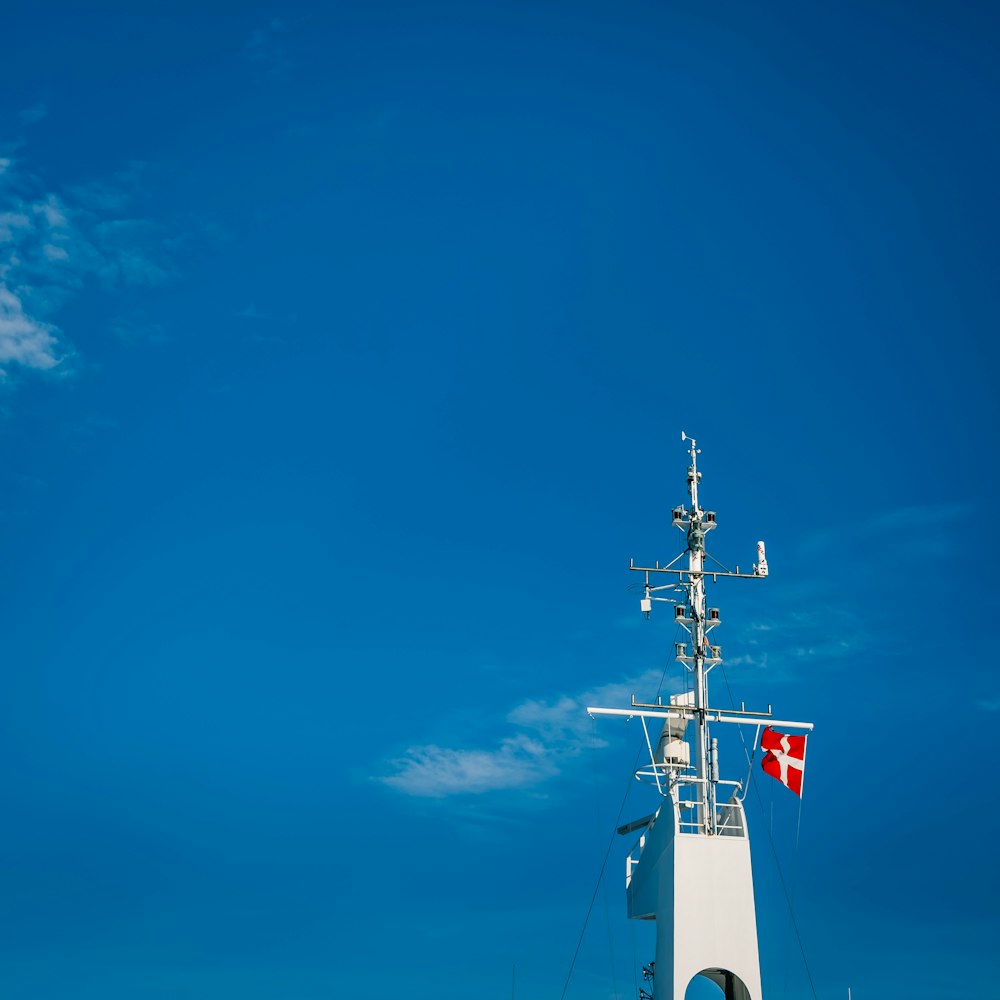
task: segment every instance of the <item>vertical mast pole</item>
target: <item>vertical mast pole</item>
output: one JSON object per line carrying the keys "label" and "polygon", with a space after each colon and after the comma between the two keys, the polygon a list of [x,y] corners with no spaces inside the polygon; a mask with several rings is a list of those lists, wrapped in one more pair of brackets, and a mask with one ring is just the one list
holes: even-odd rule
{"label": "vertical mast pole", "polygon": [[698,782],[696,799],[699,826],[702,832],[714,832],[714,809],[710,809],[709,769],[707,764],[708,748],[708,730],[706,715],[708,704],[705,662],[705,621],[706,615],[704,579],[703,575],[705,544],[705,529],[703,525],[703,513],[699,503],[696,441],[689,437],[691,465],[688,470],[688,485],[692,507],[689,520],[688,537],[690,605],[692,621],[694,688],[695,707],[698,711],[696,718],[695,747],[695,763]]}

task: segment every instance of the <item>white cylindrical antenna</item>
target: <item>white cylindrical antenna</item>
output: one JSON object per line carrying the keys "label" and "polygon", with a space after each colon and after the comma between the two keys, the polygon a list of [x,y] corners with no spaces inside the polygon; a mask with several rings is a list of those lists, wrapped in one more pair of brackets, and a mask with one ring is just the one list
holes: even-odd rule
{"label": "white cylindrical antenna", "polygon": [[755,573],[759,576],[768,576],[768,568],[766,558],[765,544],[762,540],[757,542],[757,562],[755,566]]}

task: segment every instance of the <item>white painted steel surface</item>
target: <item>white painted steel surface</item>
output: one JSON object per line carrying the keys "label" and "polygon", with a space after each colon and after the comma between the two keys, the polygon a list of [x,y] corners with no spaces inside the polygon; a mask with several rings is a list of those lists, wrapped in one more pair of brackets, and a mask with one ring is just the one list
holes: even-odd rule
{"label": "white painted steel surface", "polygon": [[679,833],[676,805],[667,797],[646,835],[640,859],[630,864],[627,894],[630,918],[657,920],[655,995],[658,1000],[682,1000],[693,977],[708,969],[726,970],[736,975],[746,991],[742,995],[737,984],[737,1000],[762,1000],[750,849],[742,807],[738,803],[742,835],[729,836]]}

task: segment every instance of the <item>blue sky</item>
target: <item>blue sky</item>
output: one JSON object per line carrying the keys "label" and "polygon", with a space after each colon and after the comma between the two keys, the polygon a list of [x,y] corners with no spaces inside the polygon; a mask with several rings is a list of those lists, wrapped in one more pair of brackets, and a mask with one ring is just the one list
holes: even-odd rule
{"label": "blue sky", "polygon": [[[797,805],[781,787],[750,796],[765,990],[773,999],[811,995],[769,851],[773,831],[818,997],[985,997],[996,982],[997,679],[996,486],[998,22],[984,4],[474,4],[243,5],[236,15],[210,2],[199,4],[16,4],[6,11],[0,123],[0,573],[3,667],[0,673],[0,980],[5,998],[296,998],[402,994],[413,998],[508,997],[560,996],[638,746],[635,725],[586,718],[584,705],[677,685],[670,621],[643,622],[626,565],[677,553],[668,510],[684,500],[682,429],[703,446],[704,500],[720,514],[712,552],[749,566],[757,537],[768,540],[769,581],[715,590],[734,698],[815,722],[797,850]],[[649,928],[625,921],[623,840],[615,843],[567,993],[574,1000],[634,997],[634,967],[653,956]],[[634,789],[622,816],[644,816],[651,801]],[[743,777],[739,746],[725,745],[724,771]]]}

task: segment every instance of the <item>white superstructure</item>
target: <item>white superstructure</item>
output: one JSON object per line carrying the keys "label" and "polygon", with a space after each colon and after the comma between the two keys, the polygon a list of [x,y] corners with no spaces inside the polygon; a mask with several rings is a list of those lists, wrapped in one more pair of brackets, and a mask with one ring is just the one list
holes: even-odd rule
{"label": "white superstructure", "polygon": [[686,534],[687,549],[666,566],[629,566],[645,576],[640,609],[649,617],[655,602],[671,603],[675,620],[691,640],[676,643],[675,657],[689,672],[690,690],[650,705],[634,700],[627,708],[587,708],[591,715],[615,715],[641,718],[651,761],[636,772],[636,777],[656,785],[663,799],[655,814],[621,827],[619,833],[639,832],[639,838],[627,860],[626,880],[629,917],[657,921],[656,964],[647,970],[657,1000],[683,1000],[688,984],[700,974],[721,986],[727,1000],[762,1000],[750,849],[743,803],[743,782],[719,779],[718,742],[710,736],[710,725],[721,723],[757,726],[755,745],[762,726],[810,730],[812,724],[771,719],[771,713],[712,707],[708,695],[708,673],[722,662],[721,648],[713,643],[715,629],[721,624],[720,609],[706,606],[706,580],[722,577],[764,579],[768,572],[763,541],[757,543],[757,560],[750,575],[729,570],[706,553],[705,538],[716,525],[716,512],[703,510],[700,504],[697,442],[682,434],[689,443],[690,465],[686,474],[691,505],[673,508],[672,523]]}

